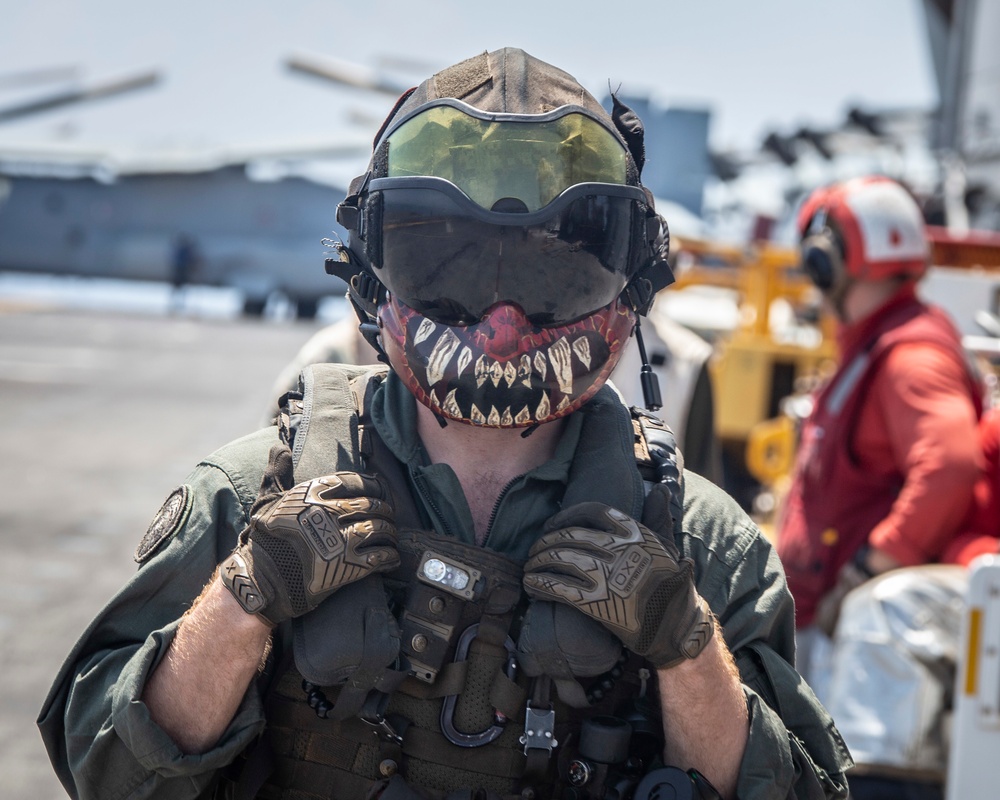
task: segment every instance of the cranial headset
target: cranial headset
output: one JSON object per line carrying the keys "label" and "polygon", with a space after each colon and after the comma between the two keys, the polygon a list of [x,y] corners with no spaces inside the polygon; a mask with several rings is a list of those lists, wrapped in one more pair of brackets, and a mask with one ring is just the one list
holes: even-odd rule
{"label": "cranial headset", "polygon": [[845,252],[843,238],[835,228],[835,223],[829,220],[826,208],[822,206],[812,218],[800,246],[802,263],[803,268],[816,287],[823,291],[829,291],[839,284],[845,274]]}

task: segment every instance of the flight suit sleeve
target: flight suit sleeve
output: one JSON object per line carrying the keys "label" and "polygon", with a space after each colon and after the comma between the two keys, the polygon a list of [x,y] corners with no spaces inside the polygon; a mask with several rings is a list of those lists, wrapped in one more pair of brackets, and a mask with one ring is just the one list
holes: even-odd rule
{"label": "flight suit sleeve", "polygon": [[71,797],[110,800],[117,798],[170,798],[174,800],[199,797],[214,781],[217,770],[235,759],[262,730],[264,723],[261,691],[253,684],[229,727],[213,749],[200,755],[184,755],[152,719],[141,697],[147,678],[166,652],[183,615],[213,575],[219,562],[231,549],[248,519],[249,506],[259,485],[260,474],[244,475],[234,468],[225,470],[216,463],[203,462],[188,476],[181,519],[170,521],[169,529],[131,579],[97,616],[70,653],[46,700],[37,723],[56,772]]}
{"label": "flight suit sleeve", "polygon": [[717,616],[742,678],[749,714],[750,732],[739,774],[737,792],[741,800],[788,798],[815,800],[847,797],[846,771],[854,764],[832,719],[794,667],[794,606],[775,550],[733,500],[699,476],[686,472],[683,553],[694,560],[697,588]]}

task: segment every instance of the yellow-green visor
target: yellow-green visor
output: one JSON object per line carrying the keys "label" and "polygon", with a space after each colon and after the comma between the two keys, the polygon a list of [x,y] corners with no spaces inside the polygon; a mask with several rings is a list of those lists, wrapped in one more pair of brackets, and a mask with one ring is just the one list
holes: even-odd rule
{"label": "yellow-green visor", "polygon": [[542,208],[571,186],[589,183],[626,184],[626,151],[624,145],[605,125],[576,106],[566,106],[549,113],[537,115],[484,113],[460,101],[448,100],[425,107],[390,130],[385,138],[388,144],[386,177],[437,177],[451,182],[482,208],[487,210],[533,212]]}

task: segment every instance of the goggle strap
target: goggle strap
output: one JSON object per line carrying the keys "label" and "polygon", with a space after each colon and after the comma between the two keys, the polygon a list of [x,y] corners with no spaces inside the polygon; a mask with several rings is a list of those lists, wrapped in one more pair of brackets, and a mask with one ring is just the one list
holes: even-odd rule
{"label": "goggle strap", "polygon": [[353,231],[357,232],[359,228],[360,210],[357,205],[351,202],[356,203],[358,198],[355,196],[347,198],[337,206],[336,217],[337,222],[343,227],[349,231]]}
{"label": "goggle strap", "polygon": [[384,301],[386,290],[384,285],[363,266],[359,263],[349,248],[340,243],[335,243],[338,257],[325,259],[325,272],[339,278],[348,285],[348,295],[362,323],[376,319],[378,306]]}
{"label": "goggle strap", "polygon": [[352,299],[372,318],[376,318],[378,307],[385,298],[385,287],[378,279],[365,270],[361,270],[352,276],[349,282],[349,289]]}
{"label": "goggle strap", "polygon": [[336,219],[345,229],[356,232],[363,237],[363,232],[362,228],[363,220],[360,207],[362,195],[366,193],[371,176],[371,172],[369,171],[362,175],[355,177],[351,182],[347,197],[337,205]]}

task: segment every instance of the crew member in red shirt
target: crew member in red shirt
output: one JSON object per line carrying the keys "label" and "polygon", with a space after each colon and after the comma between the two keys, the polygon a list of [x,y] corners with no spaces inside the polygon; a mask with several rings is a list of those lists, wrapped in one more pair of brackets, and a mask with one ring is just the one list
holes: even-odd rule
{"label": "crew member in red shirt", "polygon": [[[973,487],[983,468],[976,427],[982,412],[982,386],[968,366],[957,331],[944,312],[917,299],[914,289],[927,268],[929,253],[922,216],[914,199],[901,185],[884,177],[865,177],[816,190],[802,206],[798,219],[804,268],[839,320],[840,366],[815,399],[813,410],[803,427],[795,473],[778,528],[778,548],[795,601],[800,670],[808,671],[816,650],[832,632],[844,594],[868,578],[891,569],[941,561],[967,515],[973,500]],[[822,676],[813,674],[810,679],[822,697]]]}

